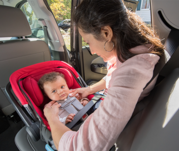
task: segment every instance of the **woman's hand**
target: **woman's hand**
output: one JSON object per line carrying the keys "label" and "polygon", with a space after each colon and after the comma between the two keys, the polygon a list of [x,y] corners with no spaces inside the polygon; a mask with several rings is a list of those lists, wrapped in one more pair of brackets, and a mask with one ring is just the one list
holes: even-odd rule
{"label": "woman's hand", "polygon": [[49,103],[45,105],[44,110],[44,114],[48,121],[53,118],[57,117],[58,119],[59,110],[59,106],[60,108],[61,104],[59,104],[55,101],[53,101],[49,102]]}
{"label": "woman's hand", "polygon": [[78,93],[79,97],[78,98],[79,100],[86,97],[90,94],[90,87],[86,87],[84,88],[79,88],[71,90],[70,91],[70,96],[75,97]]}
{"label": "woman's hand", "polygon": [[55,101],[52,101],[50,102],[49,103],[45,105],[44,110],[44,114],[47,119],[48,122],[50,126],[53,140],[56,147],[58,150],[58,145],[61,138],[65,132],[70,131],[70,129],[64,125],[64,124],[60,122],[59,117],[59,107],[62,106]]}

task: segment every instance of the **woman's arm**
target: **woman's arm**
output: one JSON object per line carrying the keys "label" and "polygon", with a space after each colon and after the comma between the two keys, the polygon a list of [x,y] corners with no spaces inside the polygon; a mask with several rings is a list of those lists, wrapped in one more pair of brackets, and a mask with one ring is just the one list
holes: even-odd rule
{"label": "woman's arm", "polygon": [[53,140],[56,147],[58,150],[58,145],[61,138],[65,132],[70,131],[72,131],[62,123],[60,122],[58,118],[52,117],[54,118],[52,118],[48,120],[51,130]]}
{"label": "woman's arm", "polygon": [[106,81],[103,79],[101,79],[101,80],[93,85],[89,86],[89,90],[90,88],[89,93],[89,94],[93,94],[94,93],[102,90],[106,88]]}

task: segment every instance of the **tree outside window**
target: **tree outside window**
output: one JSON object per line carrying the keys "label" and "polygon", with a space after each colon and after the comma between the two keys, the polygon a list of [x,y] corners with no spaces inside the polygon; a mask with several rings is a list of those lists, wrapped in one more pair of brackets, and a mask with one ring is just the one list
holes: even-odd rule
{"label": "tree outside window", "polygon": [[71,47],[70,49],[70,28],[71,20],[70,22],[71,16],[71,0],[47,0],[48,4],[50,7],[52,11],[58,25],[62,35],[64,39],[65,44],[68,50],[70,51]]}

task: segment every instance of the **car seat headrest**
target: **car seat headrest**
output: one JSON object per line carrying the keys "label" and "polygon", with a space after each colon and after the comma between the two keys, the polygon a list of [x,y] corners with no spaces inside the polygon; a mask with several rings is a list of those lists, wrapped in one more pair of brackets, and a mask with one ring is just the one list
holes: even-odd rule
{"label": "car seat headrest", "polygon": [[74,82],[73,79],[74,81],[73,77],[74,78],[70,72],[69,70],[65,69],[57,68],[56,71],[59,72],[63,74],[69,88],[71,88],[73,86]]}
{"label": "car seat headrest", "polygon": [[[26,92],[28,95],[37,106],[39,106],[43,103],[44,99],[44,96],[38,85],[38,80],[41,79],[39,78],[45,74],[43,72],[43,74],[39,76],[39,75],[37,76],[38,78],[33,77],[35,78],[30,77],[30,76],[24,79],[23,82],[23,87]],[[73,87],[74,81],[72,74],[66,69],[64,69],[58,68],[54,70],[57,72],[62,73],[65,77],[65,79],[69,88]]]}
{"label": "car seat headrest", "polygon": [[25,16],[21,10],[20,9],[6,6],[0,6],[0,21],[1,19],[0,28],[0,37],[19,37],[29,35],[31,35],[31,30],[28,22]]}
{"label": "car seat headrest", "polygon": [[41,90],[40,89],[36,80],[30,77],[28,77],[24,79],[23,82],[23,86],[28,95],[29,97],[30,95],[30,97],[37,106],[39,106],[43,103],[44,97]]}

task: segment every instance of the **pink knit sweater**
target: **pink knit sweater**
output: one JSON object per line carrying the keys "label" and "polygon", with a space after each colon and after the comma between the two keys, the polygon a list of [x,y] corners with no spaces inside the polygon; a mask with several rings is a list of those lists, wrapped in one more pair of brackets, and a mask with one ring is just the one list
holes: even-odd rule
{"label": "pink knit sweater", "polygon": [[[140,97],[144,87],[152,77],[154,68],[159,59],[159,56],[152,54],[147,53],[143,53],[135,56],[122,63],[117,60],[116,69],[111,75],[111,79],[109,82],[110,87],[109,87],[106,98],[104,100],[100,105],[100,107],[92,114],[85,121],[77,132],[71,131],[66,132],[62,137],[59,143],[58,151],[108,151],[115,142],[117,138],[127,123],[130,118],[132,114],[136,104]],[[139,49],[140,47],[141,51],[147,52],[148,49],[144,46],[139,46],[136,50],[140,52]],[[154,84],[152,84],[150,89],[152,88]]]}

